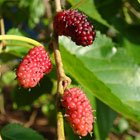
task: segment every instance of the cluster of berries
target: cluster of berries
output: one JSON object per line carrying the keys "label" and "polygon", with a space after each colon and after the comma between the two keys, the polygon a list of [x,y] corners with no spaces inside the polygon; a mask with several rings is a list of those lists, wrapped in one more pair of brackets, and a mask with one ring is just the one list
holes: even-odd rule
{"label": "cluster of berries", "polygon": [[[92,131],[93,127],[94,118],[93,117],[91,105],[88,99],[84,93],[81,89],[74,87],[76,88],[66,89],[62,98],[62,105],[65,109],[66,115],[67,120],[69,121],[75,133],[81,136],[85,136]],[[80,13],[76,10],[65,10],[67,11],[58,12],[54,19],[54,31],[59,35],[61,35],[70,36],[73,41],[78,45],[86,46],[92,44],[93,41],[95,37],[95,31],[93,27],[90,22],[87,21],[87,16],[81,13]],[[25,88],[31,88],[36,86],[43,77],[44,75],[49,73],[52,69],[52,64],[49,55],[46,51],[44,47],[40,46],[35,46],[37,47],[32,48],[28,53],[23,59],[20,64],[16,72],[18,83]]]}

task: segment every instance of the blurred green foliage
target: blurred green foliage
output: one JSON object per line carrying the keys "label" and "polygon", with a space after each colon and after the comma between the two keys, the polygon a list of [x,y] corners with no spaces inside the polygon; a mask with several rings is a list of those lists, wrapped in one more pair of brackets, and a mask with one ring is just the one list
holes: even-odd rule
{"label": "blurred green foliage", "polygon": [[25,128],[21,125],[17,124],[12,123],[14,124],[9,124],[4,127],[1,132],[1,133],[3,140],[27,140],[31,139],[38,140],[44,140],[44,138],[33,130],[29,128]]}

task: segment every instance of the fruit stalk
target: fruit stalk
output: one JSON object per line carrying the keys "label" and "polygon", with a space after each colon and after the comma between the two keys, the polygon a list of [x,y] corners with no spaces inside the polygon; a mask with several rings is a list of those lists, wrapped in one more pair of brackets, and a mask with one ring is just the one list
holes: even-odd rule
{"label": "fruit stalk", "polygon": [[61,8],[61,4],[60,0],[55,0],[55,2],[56,12],[58,12],[62,10]]}
{"label": "fruit stalk", "polygon": [[[69,85],[71,81],[70,78],[67,77],[64,72],[62,60],[61,55],[59,48],[58,37],[58,33],[57,35],[54,31],[52,43],[53,44],[54,54],[56,66],[57,72],[57,99],[56,103],[57,109],[57,132],[58,140],[65,140],[64,127],[64,122],[62,113],[60,107],[60,98],[63,94],[64,93],[64,89]],[[55,0],[56,12],[62,11],[61,10],[61,4],[60,0]]]}
{"label": "fruit stalk", "polygon": [[54,33],[53,44],[54,54],[56,66],[57,72],[57,99],[56,103],[57,109],[57,132],[58,140],[65,140],[64,129],[63,115],[62,114],[59,103],[59,97],[62,96],[64,91],[63,87],[62,83],[63,85],[63,81],[64,73],[63,66],[61,56],[58,45],[58,35],[55,35]]}
{"label": "fruit stalk", "polygon": [[17,40],[21,41],[26,42],[35,46],[44,46],[40,43],[39,42],[27,37],[15,35],[0,35],[0,40]]}
{"label": "fruit stalk", "polygon": [[63,85],[63,81],[64,73],[63,66],[61,58],[61,56],[58,45],[58,35],[54,35],[53,42],[54,55],[55,59],[56,66],[57,72],[57,99],[56,103],[57,109],[57,132],[58,140],[65,140],[64,129],[63,115],[62,114],[59,103],[59,97],[62,96],[64,91],[63,87],[62,83]]}
{"label": "fruit stalk", "polygon": [[0,136],[0,140],[2,140],[1,134]]}
{"label": "fruit stalk", "polygon": [[[1,35],[5,35],[5,30],[4,21],[2,17],[0,20],[0,25]],[[5,40],[2,40],[1,44],[0,42],[0,47],[1,45],[3,49],[4,48],[6,43]]]}

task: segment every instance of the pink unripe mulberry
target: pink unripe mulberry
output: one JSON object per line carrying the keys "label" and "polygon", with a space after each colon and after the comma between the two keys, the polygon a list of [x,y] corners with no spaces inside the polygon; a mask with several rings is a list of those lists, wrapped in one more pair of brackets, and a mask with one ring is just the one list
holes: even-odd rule
{"label": "pink unripe mulberry", "polygon": [[23,59],[18,67],[17,72],[16,70],[17,79],[20,85],[24,87],[25,88],[30,88],[35,87],[43,76],[51,71],[52,67],[52,65],[49,55],[46,51],[44,47],[40,46],[35,46],[37,47],[32,48],[28,53]]}
{"label": "pink unripe mulberry", "polygon": [[88,99],[82,90],[76,87],[75,87],[67,90],[66,89],[62,98],[62,105],[65,109],[65,111],[66,115],[65,115],[67,119],[71,125],[75,133],[81,136],[85,136],[93,130],[93,125],[94,119],[92,111],[92,108],[90,103]]}

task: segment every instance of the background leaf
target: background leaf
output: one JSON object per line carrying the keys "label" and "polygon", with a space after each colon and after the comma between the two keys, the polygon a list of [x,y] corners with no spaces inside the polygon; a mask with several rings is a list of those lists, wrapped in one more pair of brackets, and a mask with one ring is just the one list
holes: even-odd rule
{"label": "background leaf", "polygon": [[[7,53],[9,53],[19,57],[23,57],[29,50],[29,49],[33,46],[27,43],[22,41],[13,40],[9,40],[8,39],[7,44],[5,51]],[[27,35],[25,34],[27,33],[23,32],[17,28],[10,28],[12,29],[8,30],[7,34],[10,35],[17,35],[22,36]]]}
{"label": "background leaf", "polygon": [[3,128],[1,131],[1,135],[3,140],[45,140],[43,137],[33,130],[29,128],[26,128],[21,125],[17,124],[9,124],[4,127]]}
{"label": "background leaf", "polygon": [[[92,46],[84,48],[77,46],[67,38],[62,37],[60,41],[65,48],[65,49],[61,47],[64,65],[66,70],[86,89],[93,94],[99,99],[103,102],[108,105],[116,111],[122,114],[127,117],[139,122],[140,118],[140,109],[135,106],[138,105],[139,107],[140,95],[140,90],[139,79],[140,81],[139,74],[140,76],[139,66],[134,63],[133,59],[128,56],[125,49],[119,48],[117,49],[109,38],[104,35],[97,33],[96,39]],[[130,104],[132,101],[134,105]]]}
{"label": "background leaf", "polygon": [[22,107],[28,105],[32,105],[32,103],[36,100],[42,95],[47,93],[51,93],[52,86],[53,86],[52,82],[49,77],[46,76],[42,79],[41,79],[40,83],[35,87],[31,89],[27,89],[17,86],[15,89],[12,94],[12,98],[15,103],[16,103],[18,107]]}
{"label": "background leaf", "polygon": [[[97,10],[95,6],[94,1],[90,0],[85,0],[85,1],[81,3],[81,5],[77,8],[79,9],[85,13],[87,15],[100,23],[108,27],[111,26],[105,21],[107,20],[103,19]],[[72,5],[72,6],[76,5],[79,1],[80,0],[68,0]]]}
{"label": "background leaf", "polygon": [[109,107],[100,101],[101,100],[96,99],[96,110],[97,114],[96,112],[97,116],[96,114],[97,118],[97,125],[99,130],[100,140],[105,140],[105,139],[108,135],[110,131],[113,126],[114,119],[115,119],[117,115],[118,114]]}
{"label": "background leaf", "polygon": [[35,27],[36,24],[39,23],[41,16],[43,16],[43,15],[45,11],[45,4],[44,6],[43,0],[29,0],[31,1],[20,0],[19,5],[20,7],[24,7],[28,9],[29,11],[29,25],[31,28]]}

